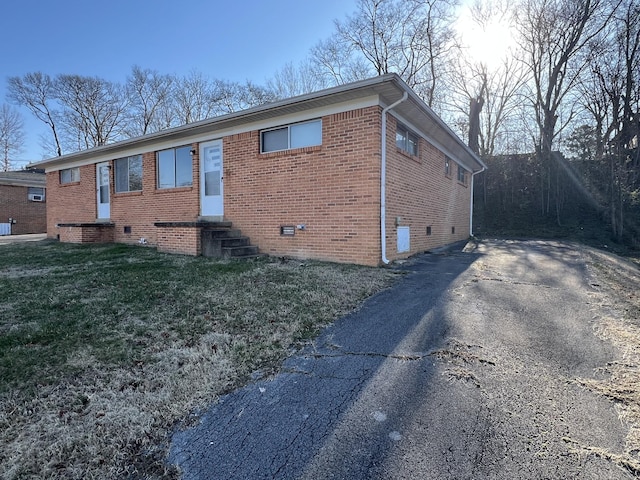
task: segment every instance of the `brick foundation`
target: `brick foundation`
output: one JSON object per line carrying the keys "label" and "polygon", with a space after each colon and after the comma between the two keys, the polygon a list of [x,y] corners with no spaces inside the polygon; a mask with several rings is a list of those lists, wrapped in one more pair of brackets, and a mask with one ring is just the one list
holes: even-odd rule
{"label": "brick foundation", "polygon": [[157,229],[156,237],[157,241],[157,248],[159,252],[190,255],[197,256],[201,255],[201,232],[202,228],[198,223],[182,222],[158,222],[154,224]]}
{"label": "brick foundation", "polygon": [[70,243],[110,243],[114,242],[114,225],[109,223],[68,223],[66,224],[59,224],[57,229],[60,241]]}

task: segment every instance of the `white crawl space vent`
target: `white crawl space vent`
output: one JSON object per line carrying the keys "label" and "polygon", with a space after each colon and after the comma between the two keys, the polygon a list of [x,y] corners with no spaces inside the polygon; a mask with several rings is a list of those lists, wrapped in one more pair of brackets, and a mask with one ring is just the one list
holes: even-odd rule
{"label": "white crawl space vent", "polygon": [[397,227],[397,253],[401,253],[410,251],[410,227]]}

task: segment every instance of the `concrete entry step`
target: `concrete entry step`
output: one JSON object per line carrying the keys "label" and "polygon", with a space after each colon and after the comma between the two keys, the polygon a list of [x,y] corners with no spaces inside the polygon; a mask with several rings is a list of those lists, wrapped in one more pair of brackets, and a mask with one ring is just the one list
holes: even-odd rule
{"label": "concrete entry step", "polygon": [[222,258],[241,258],[254,257],[258,255],[258,247],[251,245],[244,245],[246,246],[226,247],[222,247]]}
{"label": "concrete entry step", "polygon": [[211,222],[210,224],[202,227],[201,232],[201,247],[202,255],[206,257],[221,258],[240,258],[253,257],[258,254],[258,247],[250,244],[250,239],[242,234],[240,230],[231,228],[231,222]]}

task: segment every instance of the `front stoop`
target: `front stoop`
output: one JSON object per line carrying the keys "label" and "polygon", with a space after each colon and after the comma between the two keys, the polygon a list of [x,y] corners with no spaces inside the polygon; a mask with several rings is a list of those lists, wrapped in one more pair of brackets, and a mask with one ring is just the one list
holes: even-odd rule
{"label": "front stoop", "polygon": [[258,247],[250,244],[250,239],[242,235],[240,230],[231,228],[231,223],[213,222],[201,229],[201,251],[203,256],[218,258],[243,258],[254,257],[258,255]]}

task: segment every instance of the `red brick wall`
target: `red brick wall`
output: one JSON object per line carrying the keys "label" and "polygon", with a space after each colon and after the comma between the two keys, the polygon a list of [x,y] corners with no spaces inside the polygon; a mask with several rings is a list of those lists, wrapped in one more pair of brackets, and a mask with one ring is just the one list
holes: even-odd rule
{"label": "red brick wall", "polygon": [[94,222],[97,216],[96,203],[96,178],[95,165],[80,166],[80,181],[61,185],[59,181],[59,171],[47,173],[47,236],[54,239],[60,234],[55,224],[62,223]]}
{"label": "red brick wall", "polygon": [[[116,224],[115,233],[115,241],[125,243],[137,243],[142,237],[151,245],[158,245],[157,237],[158,229],[154,226],[155,222],[180,221],[184,222],[197,220],[199,213],[199,164],[198,153],[192,156],[193,166],[193,182],[191,187],[186,187],[167,189],[157,189],[156,170],[156,152],[149,152],[143,155],[143,187],[141,192],[113,193],[113,178],[114,168],[111,174],[112,194],[111,199],[111,221]],[[131,226],[131,233],[124,233],[124,226]],[[192,148],[198,151],[198,145],[193,143]]]}
{"label": "red brick wall", "polygon": [[[379,145],[380,117],[378,106],[322,117],[323,145],[281,152],[260,154],[260,137],[258,131],[224,138],[225,216],[257,245],[262,253],[376,265],[378,261],[380,249],[377,232],[379,228],[379,170],[380,166]],[[280,226],[306,226],[305,231],[297,230],[295,236],[280,236]]]}
{"label": "red brick wall", "polygon": [[201,232],[201,228],[189,227],[159,227],[157,235],[157,245],[158,251],[168,253],[176,253],[197,256],[201,254],[201,242],[200,238]]}
{"label": "red brick wall", "polygon": [[96,226],[62,226],[57,229],[60,236],[60,241],[71,243],[109,243],[114,241],[113,228],[112,226],[94,225]]}
{"label": "red brick wall", "polygon": [[[156,152],[148,152],[143,155],[143,189],[139,192],[114,193],[114,167],[110,172],[111,201],[110,210],[110,221],[115,224],[113,231],[113,241],[121,243],[138,243],[142,237],[151,245],[157,245],[157,229],[153,223],[159,221],[196,221],[199,211],[198,184],[199,180],[198,155],[193,155],[193,186],[171,189],[156,189]],[[47,187],[51,194],[47,225],[48,237],[55,237],[60,234],[56,225],[60,223],[74,223],[95,222],[97,214],[96,179],[96,165],[80,166],[80,182],[60,185],[58,172],[47,173]],[[130,233],[125,233],[125,227],[130,227]],[[197,143],[192,146],[197,150]]]}
{"label": "red brick wall", "polygon": [[[381,263],[380,228],[380,155],[381,107],[375,106],[322,117],[323,145],[261,155],[259,130],[228,136],[223,139],[224,216],[266,254],[374,265]],[[444,154],[420,139],[419,157],[413,158],[400,152],[395,145],[395,119],[389,115],[387,135],[387,258],[394,259],[466,238],[469,233],[469,188],[458,184],[455,165],[450,179],[444,176]],[[114,193],[112,168],[111,221],[114,225],[114,241],[134,244],[142,237],[163,251],[199,254],[199,228],[184,228],[155,228],[154,222],[193,222],[199,217],[199,162],[197,154],[193,156],[193,187],[162,190],[156,189],[156,153],[151,151],[143,156],[143,188],[142,192]],[[55,223],[92,222],[96,219],[95,164],[81,168],[81,182],[60,187],[57,172],[48,174],[48,191],[51,207],[48,216],[48,235],[56,236]],[[396,253],[396,217],[401,217],[400,224],[411,227],[411,253]],[[282,236],[279,227],[305,225],[305,230],[296,230],[294,236]],[[426,226],[431,226],[432,236],[426,236]],[[124,233],[124,227],[130,227],[131,233]]]}
{"label": "red brick wall", "polygon": [[28,200],[28,187],[20,186],[0,185],[0,223],[8,223],[10,217],[16,221],[12,226],[12,234],[18,235],[22,234],[45,233],[47,228],[46,221],[46,192],[45,195],[45,202],[36,202]]}
{"label": "red brick wall", "polygon": [[[387,247],[387,258],[392,260],[469,238],[470,184],[470,171],[467,175],[467,186],[463,185],[457,181],[457,164],[451,160],[451,176],[445,176],[445,155],[435,147],[421,138],[419,142],[418,157],[411,156],[397,148],[395,140],[396,122],[394,117],[389,116],[387,123],[387,209],[386,213]],[[396,217],[400,217],[399,226],[410,226],[410,241],[411,251],[407,253],[397,253],[397,236]],[[431,226],[431,235],[427,235],[427,226]]]}

